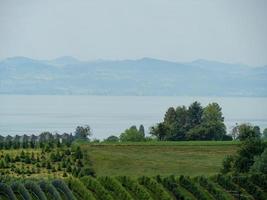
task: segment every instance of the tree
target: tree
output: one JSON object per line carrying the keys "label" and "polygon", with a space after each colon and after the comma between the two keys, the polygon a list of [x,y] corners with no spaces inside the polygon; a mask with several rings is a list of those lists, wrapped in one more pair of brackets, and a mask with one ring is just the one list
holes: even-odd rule
{"label": "tree", "polygon": [[144,138],[145,136],[145,130],[143,125],[141,124],[139,127],[139,131],[143,136]]}
{"label": "tree", "polygon": [[265,128],[263,132],[263,138],[266,139],[267,139],[267,128]]}
{"label": "tree", "polygon": [[136,126],[134,126],[130,127],[131,128],[125,130],[125,132],[123,132],[120,136],[120,140],[123,142],[131,141],[134,142],[144,141],[145,139],[144,135],[137,130]]}
{"label": "tree", "polygon": [[255,129],[252,125],[248,124],[242,124],[238,126],[238,130],[239,136],[238,134],[238,139],[242,141],[247,139],[256,138],[260,138],[260,134],[259,133],[258,135],[257,128]]}
{"label": "tree", "polygon": [[170,107],[165,114],[164,119],[165,126],[166,125],[168,126],[174,124],[176,121],[176,113],[174,108],[172,107]]}
{"label": "tree", "polygon": [[119,140],[120,139],[116,136],[112,135],[110,136],[103,141],[105,142],[118,142]]}
{"label": "tree", "polygon": [[254,173],[262,173],[266,175],[267,175],[267,149],[266,147],[264,151],[260,156],[256,156],[254,160],[255,160],[254,164],[252,166],[250,171]]}
{"label": "tree", "polygon": [[188,123],[191,129],[192,128],[193,128],[198,125],[202,122],[202,117],[203,109],[200,103],[196,101],[190,105],[188,109]]}
{"label": "tree", "polygon": [[82,127],[84,126],[77,126],[76,130],[75,131],[75,138],[78,139],[88,140],[88,137],[92,135],[90,126],[86,125],[87,126]]}
{"label": "tree", "polygon": [[163,141],[161,140],[166,140],[168,132],[168,127],[163,123],[159,123],[155,126],[152,126],[150,129],[150,133],[151,135],[156,137],[158,140]]}

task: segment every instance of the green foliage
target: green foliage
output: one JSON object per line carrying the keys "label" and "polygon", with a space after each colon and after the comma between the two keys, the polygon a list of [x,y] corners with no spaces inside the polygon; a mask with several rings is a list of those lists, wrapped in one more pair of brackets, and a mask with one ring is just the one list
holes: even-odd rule
{"label": "green foliage", "polygon": [[224,176],[219,174],[215,177],[215,181],[221,186],[228,192],[233,196],[241,200],[250,200],[251,198],[244,192],[242,188],[241,188],[237,185],[233,183],[230,176]]}
{"label": "green foliage", "polygon": [[255,162],[254,163],[250,169],[251,172],[254,173],[261,173],[267,175],[267,148],[265,148],[265,149],[261,155],[254,158]]}
{"label": "green foliage", "polygon": [[166,191],[162,185],[157,182],[157,181],[153,179],[148,177],[143,176],[138,179],[138,180],[140,184],[145,186],[148,190],[150,190],[157,199],[164,200],[169,200],[173,199],[171,197]]}
{"label": "green foliage", "polygon": [[44,193],[36,183],[32,181],[27,181],[24,185],[25,187],[31,195],[33,198],[34,199],[43,200],[47,200],[47,199]]}
{"label": "green foliage", "polygon": [[85,176],[87,177],[82,177],[81,180],[83,183],[87,188],[89,190],[93,192],[98,200],[113,200],[112,196],[108,193],[104,187],[94,178],[89,176]]}
{"label": "green foliage", "polygon": [[122,186],[115,178],[109,177],[105,176],[107,177],[99,177],[98,179],[100,182],[105,188],[107,190],[113,195],[114,199],[117,198],[121,200],[133,200],[133,198],[131,196]]}
{"label": "green foliage", "polygon": [[49,200],[51,199],[52,200],[60,200],[62,199],[59,193],[54,186],[50,183],[46,181],[41,181],[39,184],[39,185],[42,190],[46,195]]}
{"label": "green foliage", "polygon": [[23,200],[32,200],[32,199],[29,193],[26,189],[22,183],[18,182],[15,182],[11,184],[11,188],[15,195],[17,195],[21,197],[22,197]]}
{"label": "green foliage", "polygon": [[255,198],[253,199],[261,200],[265,200],[267,199],[267,195],[265,195],[263,191],[257,186],[252,183],[248,177],[244,176],[234,176],[232,179],[234,183],[238,184],[239,185],[243,188],[250,194]]}
{"label": "green foliage", "polygon": [[181,176],[180,175],[179,182],[181,186],[182,186],[187,190],[191,192],[198,200],[206,200],[208,199],[205,195],[193,182],[189,177]]}
{"label": "green foliage", "polygon": [[241,141],[243,141],[251,139],[258,138],[259,140],[260,136],[260,132],[257,127],[255,127],[249,124],[242,124],[237,126],[238,130],[238,139]]}
{"label": "green foliage", "polygon": [[199,183],[202,187],[203,187],[217,200],[227,200],[227,198],[224,194],[223,191],[219,190],[213,183],[206,178],[202,176],[201,176],[197,179]]}
{"label": "green foliage", "polygon": [[133,193],[136,198],[136,199],[141,200],[152,200],[151,196],[150,195],[143,186],[140,185],[136,180],[132,179],[129,177],[125,176],[117,177],[117,179],[121,182],[122,186],[126,188],[126,189],[132,193]]}
{"label": "green foliage", "polygon": [[267,139],[267,129],[266,127],[263,131],[263,137],[266,141]]}
{"label": "green foliage", "polygon": [[60,180],[56,180],[52,181],[52,184],[57,190],[61,195],[62,196],[66,197],[65,198],[65,199],[70,200],[76,200],[75,196],[73,195],[71,191],[65,183],[66,182],[64,182]]}
{"label": "green foliage", "polygon": [[110,136],[103,141],[105,142],[119,142],[119,138],[116,136],[112,135]]}
{"label": "green foliage", "polygon": [[134,126],[130,127],[131,128],[125,130],[125,132],[124,132],[120,135],[120,139],[122,142],[126,142],[130,141],[133,142],[137,142],[144,141],[145,139],[144,135],[143,133],[138,131],[136,127],[137,126]]}
{"label": "green foliage", "polygon": [[10,186],[9,186],[5,184],[0,182],[0,198],[2,194],[3,195],[8,199],[11,200],[17,200],[17,199]]}
{"label": "green foliage", "polygon": [[163,178],[159,176],[156,176],[156,180],[172,193],[175,197],[177,199],[182,200],[189,199],[183,195],[181,191],[180,186],[178,182],[175,178],[174,176],[171,176]]}
{"label": "green foliage", "polygon": [[224,118],[222,112],[222,108],[216,103],[212,103],[207,106],[204,109],[199,102],[193,102],[188,108],[188,109],[184,106],[175,108],[176,110],[172,107],[169,108],[166,113],[163,122],[159,123],[155,126],[150,128],[150,133],[158,138],[158,140],[232,140],[231,136],[226,135],[226,127],[224,123]]}
{"label": "green foliage", "polygon": [[66,182],[67,182],[68,186],[70,189],[74,194],[78,200],[95,200],[94,196],[93,195],[90,190],[88,190],[84,184],[78,179],[74,178],[68,178]]}
{"label": "green foliage", "polygon": [[88,140],[88,137],[92,135],[90,126],[86,125],[87,126],[82,127],[84,126],[77,126],[76,130],[75,131],[75,138],[77,139]]}

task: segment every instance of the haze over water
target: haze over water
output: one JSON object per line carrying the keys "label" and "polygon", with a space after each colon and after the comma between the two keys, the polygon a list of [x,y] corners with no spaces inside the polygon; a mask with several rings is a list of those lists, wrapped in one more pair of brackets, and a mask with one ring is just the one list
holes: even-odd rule
{"label": "haze over water", "polygon": [[175,106],[173,107],[184,105],[188,106],[194,101],[199,101],[204,106],[212,102],[217,102],[221,105],[228,131],[236,123],[248,122],[254,125],[259,125],[262,130],[267,127],[267,98],[226,97],[176,97],[142,96],[60,96],[46,95],[42,96],[32,95],[0,95],[0,135],[6,135],[38,134],[43,131],[60,132],[58,133],[69,132],[74,132],[76,126],[88,124],[92,128],[93,134],[93,138],[98,138],[102,139],[110,135],[118,135],[124,130],[132,125],[138,125],[143,124],[147,130],[151,126],[163,120],[164,115],[169,106]]}

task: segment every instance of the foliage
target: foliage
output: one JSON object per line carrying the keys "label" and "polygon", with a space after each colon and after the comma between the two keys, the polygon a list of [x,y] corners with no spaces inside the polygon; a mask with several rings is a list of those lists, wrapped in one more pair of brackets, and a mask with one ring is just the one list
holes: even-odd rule
{"label": "foliage", "polygon": [[3,195],[7,198],[11,200],[15,200],[17,199],[15,195],[10,187],[11,186],[9,186],[5,184],[0,182],[0,196],[1,194]]}
{"label": "foliage", "polygon": [[84,126],[77,126],[76,130],[75,131],[75,138],[77,139],[88,140],[88,136],[89,138],[92,134],[91,129],[89,125],[85,125],[87,126],[82,127]]}
{"label": "foliage", "polygon": [[83,183],[87,188],[89,190],[93,192],[98,200],[113,200],[112,196],[108,193],[106,189],[94,178],[89,176],[85,176],[87,177],[82,177],[81,180]]}
{"label": "foliage", "polygon": [[199,183],[202,187],[203,187],[217,200],[227,200],[227,198],[222,191],[217,188],[213,183],[206,178],[202,176],[201,176],[197,179]]}
{"label": "foliage", "polygon": [[60,180],[54,180],[53,179],[52,184],[58,191],[59,192],[61,192],[59,193],[67,198],[65,199],[72,200],[76,200],[75,196],[73,194],[66,184],[64,184],[66,183]]}
{"label": "foliage", "polygon": [[171,176],[163,178],[162,177],[158,175],[157,177],[156,175],[156,180],[160,183],[166,188],[174,195],[176,199],[183,200],[187,199],[182,193],[180,187],[180,186],[177,180],[176,180],[174,176]]}
{"label": "foliage", "polygon": [[47,199],[44,193],[41,189],[35,182],[31,181],[27,181],[24,185],[26,189],[30,192],[30,194],[39,200],[47,200]]}
{"label": "foliage", "polygon": [[172,106],[168,109],[164,117],[164,121],[150,128],[150,134],[156,136],[160,140],[231,140],[232,138],[226,135],[226,127],[224,123],[224,118],[222,112],[222,108],[216,103],[212,103],[207,106],[204,109],[199,102],[194,102],[187,108],[184,106],[180,107],[180,106],[175,109]]}
{"label": "foliage", "polygon": [[255,162],[254,163],[250,169],[251,172],[254,173],[261,173],[267,175],[267,148],[265,148],[265,149],[261,155],[254,158]]}
{"label": "foliage", "polygon": [[119,142],[119,138],[116,136],[112,135],[110,136],[103,141],[105,142]]}
{"label": "foliage", "polygon": [[39,185],[42,191],[45,193],[49,200],[51,199],[52,200],[52,199],[56,200],[60,200],[62,199],[59,193],[54,186],[50,183],[46,181],[40,181]]}
{"label": "foliage", "polygon": [[125,142],[131,141],[132,142],[137,142],[144,141],[145,139],[144,134],[138,130],[137,130],[136,126],[134,126],[130,127],[131,128],[125,130],[120,136],[120,141]]}
{"label": "foliage", "polygon": [[248,177],[244,176],[239,176],[237,175],[232,178],[233,182],[239,185],[243,188],[256,199],[259,200],[265,200],[267,199],[267,195],[265,195],[263,191],[257,186],[252,183],[249,179]]}
{"label": "foliage", "polygon": [[152,200],[151,196],[150,195],[143,186],[139,185],[137,181],[130,178],[131,177],[124,176],[122,176],[117,178],[121,183],[123,187],[124,187],[129,191],[133,193],[138,200]]}
{"label": "foliage", "polygon": [[140,184],[145,186],[147,189],[151,191],[151,193],[159,199],[162,200],[170,200],[172,199],[170,195],[165,191],[162,185],[157,182],[157,181],[153,179],[148,177],[143,176],[138,179],[138,180]]}
{"label": "foliage", "polygon": [[206,200],[207,198],[203,192],[197,187],[189,177],[186,177],[182,175],[181,177],[180,175],[179,182],[181,185],[182,186],[189,191],[199,200]]}
{"label": "foliage", "polygon": [[99,177],[98,179],[101,183],[106,189],[106,190],[110,191],[114,198],[117,198],[121,200],[133,200],[133,198],[131,196],[122,186],[115,178],[109,177],[105,176],[107,177]]}
{"label": "foliage", "polygon": [[74,178],[68,178],[66,181],[68,185],[68,186],[70,189],[74,194],[78,200],[85,200],[83,199],[90,200],[95,200],[95,199],[90,190],[88,190],[84,184],[78,179]]}
{"label": "foliage", "polygon": [[29,193],[26,189],[22,183],[18,182],[15,182],[11,184],[11,188],[14,193],[19,195],[20,196],[25,200],[30,200],[32,199]]}

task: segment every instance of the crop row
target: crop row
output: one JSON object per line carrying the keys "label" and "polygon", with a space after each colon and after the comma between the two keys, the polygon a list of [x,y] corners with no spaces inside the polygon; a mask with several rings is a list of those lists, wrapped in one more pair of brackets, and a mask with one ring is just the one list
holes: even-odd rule
{"label": "crop row", "polygon": [[217,175],[210,178],[199,176],[201,177],[192,178],[184,176],[177,177],[173,176],[163,177],[162,176],[150,177],[143,176],[138,178],[133,178],[125,176],[115,177],[101,177],[95,178],[90,176],[86,176],[81,178],[70,178],[51,180],[38,180],[34,179],[28,180],[23,179],[19,180],[9,179],[4,179],[0,177],[0,200],[176,200],[225,200],[229,199],[258,200],[262,200],[267,199],[266,193],[267,187],[266,177],[262,175],[244,176],[229,176]]}

